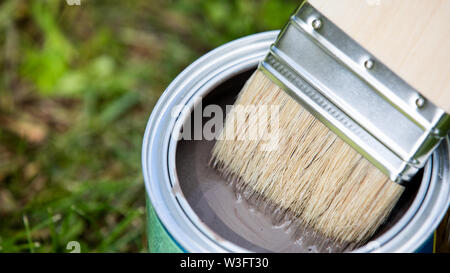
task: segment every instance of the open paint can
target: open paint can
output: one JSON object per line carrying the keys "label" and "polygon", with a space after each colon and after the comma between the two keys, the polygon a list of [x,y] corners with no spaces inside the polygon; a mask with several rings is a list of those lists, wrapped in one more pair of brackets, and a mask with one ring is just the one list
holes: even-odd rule
{"label": "open paint can", "polygon": [[[142,154],[142,165],[148,199],[147,211],[148,215],[147,232],[150,252],[314,252],[321,251],[313,244],[293,236],[293,232],[281,225],[272,223],[271,219],[238,198],[231,188],[217,172],[208,165],[211,155],[211,150],[215,142],[204,137],[188,139],[180,138],[187,125],[195,123],[197,112],[200,113],[200,121],[204,126],[211,117],[208,105],[214,105],[226,110],[226,105],[232,105],[238,93],[266,53],[278,34],[277,30],[252,35],[228,43],[203,56],[188,67],[173,81],[163,94],[154,108],[147,125],[143,141]],[[413,252],[424,251],[436,228],[446,212],[450,203],[449,146],[448,136],[433,154],[431,158],[408,186],[386,222],[379,229],[366,245],[354,250],[356,252]]]}

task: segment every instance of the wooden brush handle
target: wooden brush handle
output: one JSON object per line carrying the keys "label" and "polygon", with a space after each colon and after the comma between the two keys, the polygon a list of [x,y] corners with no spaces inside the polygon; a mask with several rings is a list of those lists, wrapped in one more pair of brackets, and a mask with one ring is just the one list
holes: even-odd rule
{"label": "wooden brush handle", "polygon": [[310,4],[318,10],[398,75],[416,89],[425,97],[449,113],[450,112],[450,0],[433,0],[429,1],[417,0],[308,0]]}

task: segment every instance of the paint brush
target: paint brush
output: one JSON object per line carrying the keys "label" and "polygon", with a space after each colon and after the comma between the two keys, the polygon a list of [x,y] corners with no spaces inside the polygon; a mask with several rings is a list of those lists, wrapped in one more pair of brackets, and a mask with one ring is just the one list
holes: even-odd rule
{"label": "paint brush", "polygon": [[[421,169],[450,127],[450,78],[448,74],[450,61],[450,40],[449,1],[389,0],[370,1],[356,0],[331,1],[311,0],[302,4],[291,17],[266,56],[240,93],[233,108],[227,116],[224,128],[212,151],[211,164],[233,183],[238,192],[259,207],[269,206],[277,216],[299,222],[303,232],[312,232],[324,241],[342,245],[344,249],[356,247],[367,241],[388,216],[410,180]],[[258,132],[270,132],[278,136],[277,141],[268,142],[254,135]],[[276,106],[279,112],[260,115],[258,108]]]}

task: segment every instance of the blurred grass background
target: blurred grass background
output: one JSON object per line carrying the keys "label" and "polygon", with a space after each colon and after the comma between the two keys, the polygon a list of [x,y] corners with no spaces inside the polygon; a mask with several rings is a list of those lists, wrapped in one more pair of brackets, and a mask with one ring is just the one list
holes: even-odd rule
{"label": "blurred grass background", "polygon": [[81,245],[81,252],[143,252],[147,250],[145,234],[145,191],[141,174],[140,157],[141,142],[147,120],[156,101],[173,78],[195,59],[210,50],[233,39],[257,32],[281,28],[300,1],[270,0],[81,0],[79,5],[68,5],[78,0],[5,0],[0,2],[0,252],[67,252],[67,242],[78,241]]}

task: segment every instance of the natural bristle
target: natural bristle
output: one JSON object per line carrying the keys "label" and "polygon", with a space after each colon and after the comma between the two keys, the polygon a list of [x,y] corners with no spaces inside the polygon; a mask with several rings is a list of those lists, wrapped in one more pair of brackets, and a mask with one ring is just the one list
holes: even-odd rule
{"label": "natural bristle", "polygon": [[[249,130],[259,125],[251,124],[258,121],[247,112],[246,124],[236,125],[235,120],[229,117],[234,115],[235,108],[229,113],[221,136],[213,148],[212,163],[223,175],[239,182],[239,190],[246,193],[247,198],[251,198],[251,191],[258,197],[261,203],[270,202],[278,206],[287,213],[293,215],[305,225],[317,232],[340,243],[358,244],[367,240],[387,217],[403,191],[403,187],[393,182],[356,151],[332,132],[261,72],[257,70],[240,93],[235,105],[249,106],[274,105],[279,107],[277,128],[265,128],[279,133],[276,146],[273,150],[263,148],[267,141],[259,139],[246,139]],[[232,139],[224,136],[232,129],[235,133]]]}

